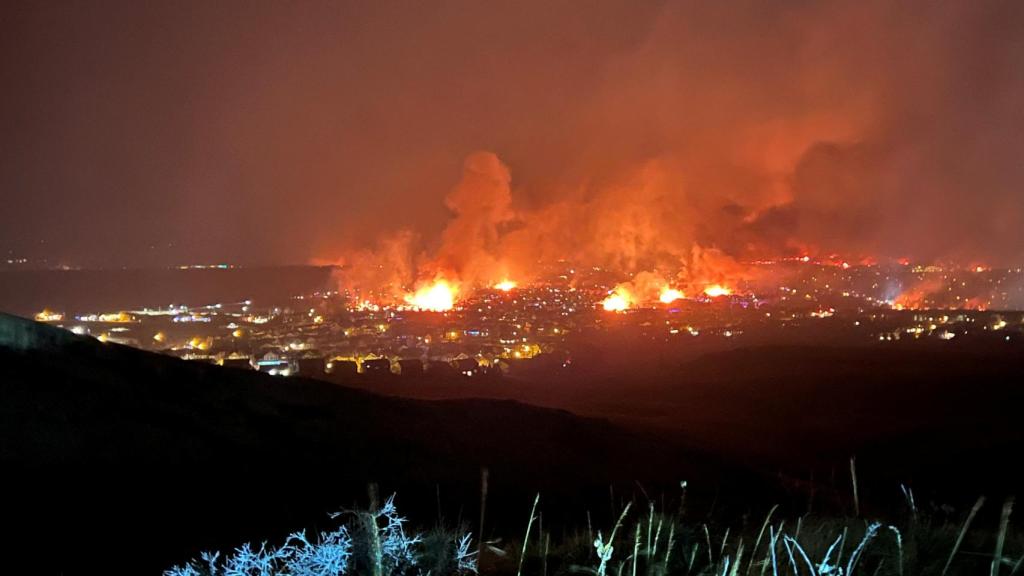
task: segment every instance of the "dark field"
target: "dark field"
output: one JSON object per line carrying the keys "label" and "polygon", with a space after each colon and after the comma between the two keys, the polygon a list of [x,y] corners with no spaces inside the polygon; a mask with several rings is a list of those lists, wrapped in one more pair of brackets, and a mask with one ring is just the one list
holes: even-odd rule
{"label": "dark field", "polygon": [[710,353],[693,360],[675,362],[638,354],[618,365],[605,349],[600,371],[588,371],[586,361],[576,361],[573,368],[550,373],[537,372],[522,379],[415,381],[394,377],[381,379],[355,378],[352,383],[382,393],[423,398],[487,397],[513,399],[533,404],[568,409],[575,413],[608,419],[624,427],[648,431],[774,473],[794,476],[793,482],[822,481],[846,466],[850,456],[856,455],[865,477],[879,480],[883,487],[913,481],[966,496],[982,489],[1014,489],[1023,479],[1016,459],[1004,457],[1020,447],[1024,432],[1016,420],[1024,395],[1024,360],[1017,351],[963,346],[917,345],[906,347],[769,346]]}

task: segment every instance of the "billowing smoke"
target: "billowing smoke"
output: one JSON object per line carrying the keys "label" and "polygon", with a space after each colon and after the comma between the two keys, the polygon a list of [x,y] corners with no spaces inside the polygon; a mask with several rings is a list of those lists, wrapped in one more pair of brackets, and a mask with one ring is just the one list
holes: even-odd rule
{"label": "billowing smoke", "polygon": [[636,301],[656,301],[665,287],[683,289],[695,294],[711,283],[731,283],[748,278],[747,269],[720,249],[703,247],[697,242],[699,225],[683,225],[694,221],[684,212],[688,207],[671,194],[663,171],[648,166],[634,181],[609,188],[589,199],[562,200],[535,211],[514,212],[510,171],[494,153],[476,152],[465,159],[462,179],[444,199],[452,217],[440,236],[440,245],[433,252],[428,249],[414,255],[414,235],[409,231],[383,236],[375,250],[359,250],[335,263],[342,265],[341,280],[345,287],[398,302],[409,288],[421,289],[443,280],[457,292],[496,284],[506,279],[531,280],[541,264],[558,260],[601,267],[633,278],[619,288],[634,295]]}
{"label": "billowing smoke", "polygon": [[510,184],[511,178],[508,168],[492,153],[479,152],[471,155],[465,160],[462,181],[445,197],[445,204],[454,215],[441,236],[441,246],[436,255],[423,265],[428,271],[433,268],[435,276],[445,277],[450,275],[462,283],[473,285],[482,284],[491,285],[501,281],[508,274],[507,267],[498,256],[499,228],[513,219]]}
{"label": "billowing smoke", "polygon": [[[498,152],[474,152],[465,161],[461,182],[443,199],[450,216],[438,232],[425,231],[422,242],[410,242],[405,289],[440,277],[464,286],[485,286],[507,278],[528,282],[538,263],[562,260],[617,272],[646,300],[659,282],[693,294],[709,284],[734,284],[750,278],[749,260],[787,256],[835,257],[852,262],[909,257],[919,262],[952,261],[1017,264],[1024,255],[1024,161],[1024,107],[1024,8],[1014,3],[968,2],[935,4],[838,1],[777,6],[758,2],[671,4],[624,19],[623,35],[606,45],[583,31],[566,32],[581,45],[600,44],[600,62],[574,52],[575,67],[497,40],[496,53],[515,55],[509,68],[480,69],[480,80],[508,90],[486,90],[487,111],[468,101],[438,118],[444,127],[473,137],[456,139]],[[471,119],[483,119],[479,129],[466,130]],[[436,179],[413,170],[408,178]]]}
{"label": "billowing smoke", "polygon": [[[41,5],[4,13],[10,58],[0,61],[3,74],[19,80],[0,95],[4,127],[0,187],[20,195],[0,213],[0,243],[9,249],[65,253],[73,261],[121,262],[188,261],[292,262],[312,256],[351,263],[359,252],[390,269],[392,234],[410,229],[398,267],[380,273],[406,289],[432,274],[454,274],[476,283],[530,274],[536,260],[570,259],[632,274],[693,266],[693,247],[740,262],[779,254],[965,261],[1017,265],[1024,259],[1024,106],[1024,3],[998,0],[904,1],[869,0],[682,2],[611,0],[589,3],[549,1],[501,3],[451,0],[439,3],[267,4],[241,18],[227,7],[197,15],[185,5],[138,3],[124,6],[116,22],[83,4]],[[475,149],[496,154],[472,156],[461,178],[460,166]]]}
{"label": "billowing smoke", "polygon": [[400,302],[406,293],[407,287],[411,285],[416,278],[416,269],[413,258],[414,241],[415,237],[412,232],[405,230],[381,235],[373,248],[354,250],[338,259],[326,260],[315,260],[316,264],[328,264],[338,266],[339,271],[335,274],[340,286],[355,293],[357,299],[370,302]]}

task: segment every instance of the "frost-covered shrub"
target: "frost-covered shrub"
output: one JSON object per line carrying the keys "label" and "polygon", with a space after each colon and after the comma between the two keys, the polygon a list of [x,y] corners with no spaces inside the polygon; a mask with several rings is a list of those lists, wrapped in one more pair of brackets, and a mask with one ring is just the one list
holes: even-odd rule
{"label": "frost-covered shrub", "polygon": [[422,535],[416,534],[410,536],[405,533],[404,526],[406,520],[397,514],[393,496],[387,500],[382,508],[376,511],[355,513],[356,521],[354,525],[358,535],[354,551],[357,571],[361,574],[368,574],[372,576],[401,576],[418,574],[416,569],[418,548],[422,541]]}
{"label": "frost-covered shrub", "polygon": [[424,535],[419,550],[417,565],[419,572],[434,575],[457,574],[464,574],[476,572],[476,552],[471,549],[470,535],[466,533],[455,533],[439,528]]}
{"label": "frost-covered shrub", "polygon": [[[392,495],[378,511],[333,514],[331,518],[348,517],[351,521],[330,532],[323,532],[311,541],[304,532],[292,533],[281,547],[268,546],[265,542],[258,549],[247,543],[238,548],[231,554],[223,557],[218,553],[204,552],[199,559],[165,571],[163,576],[337,576],[368,573],[377,576],[419,576],[431,573],[430,568],[436,565],[437,558],[432,558],[426,567],[421,567],[423,536],[419,534],[407,535],[404,526],[406,520],[398,515]],[[476,560],[470,549],[470,534],[451,536],[447,548],[452,556],[443,562],[452,569],[449,574],[476,573]]]}

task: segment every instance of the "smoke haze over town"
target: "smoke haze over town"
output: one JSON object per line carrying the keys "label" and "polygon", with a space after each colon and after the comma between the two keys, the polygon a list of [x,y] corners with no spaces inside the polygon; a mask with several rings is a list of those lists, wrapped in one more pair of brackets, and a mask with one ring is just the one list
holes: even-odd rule
{"label": "smoke haze over town", "polygon": [[955,263],[1016,266],[1024,255],[1023,163],[1018,160],[1024,137],[1024,69],[1019,65],[1024,11],[1016,2],[929,3],[841,2],[746,3],[498,3],[453,2],[289,5],[259,2],[241,13],[229,4],[198,6],[109,3],[102,12],[93,5],[4,7],[2,121],[5,128],[0,179],[6,202],[0,218],[0,245],[12,256],[104,267],[162,265],[196,261],[356,263],[362,258],[383,259],[408,284],[442,272],[461,282],[490,282],[527,273],[538,259],[566,259],[634,274],[657,269],[670,274],[784,255]]}

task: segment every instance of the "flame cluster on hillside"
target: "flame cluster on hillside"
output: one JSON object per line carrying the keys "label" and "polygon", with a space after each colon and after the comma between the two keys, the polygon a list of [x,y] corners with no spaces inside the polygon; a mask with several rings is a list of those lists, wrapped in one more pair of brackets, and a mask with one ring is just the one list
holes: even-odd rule
{"label": "flame cluster on hillside", "polygon": [[423,286],[405,297],[405,302],[415,309],[439,312],[450,310],[454,306],[458,293],[457,287],[445,280],[441,279]]}
{"label": "flame cluster on hillside", "polygon": [[[765,272],[758,264],[774,262],[820,263],[849,271],[852,262],[872,266],[878,259],[861,254],[812,256],[815,247],[801,243],[789,246],[790,253],[774,253],[751,259],[756,250],[728,251],[703,230],[706,225],[681,205],[665,200],[673,181],[671,173],[654,164],[629,181],[568,201],[562,201],[536,208],[515,205],[509,168],[492,153],[478,152],[465,159],[461,179],[444,200],[452,216],[435,242],[404,229],[382,235],[374,247],[355,250],[328,262],[339,265],[338,282],[359,301],[374,306],[397,306],[435,312],[446,312],[481,288],[510,293],[517,287],[545,281],[540,271],[546,263],[559,262],[586,269],[601,270],[616,279],[601,305],[607,311],[621,311],[640,306],[668,305],[685,298],[713,299],[727,297]],[[762,213],[748,213],[745,219],[751,222],[772,216],[771,208]],[[912,290],[900,297],[901,305],[910,305]]]}
{"label": "flame cluster on hillside", "polygon": [[[658,293],[656,301],[651,299],[651,292],[637,291],[635,281],[618,285],[601,303],[604,311],[621,312],[639,306],[649,306],[659,302],[664,305],[670,305],[686,298],[685,293],[668,285],[663,286]],[[705,287],[701,293],[705,298],[712,299],[732,295],[734,290],[719,284],[713,284]]]}
{"label": "flame cluster on hillside", "polygon": [[552,204],[536,209],[514,209],[510,169],[493,154],[479,151],[466,158],[461,179],[444,200],[452,215],[434,247],[410,231],[397,231],[380,236],[375,247],[351,251],[330,263],[341,265],[338,279],[341,286],[360,295],[357,300],[382,305],[397,305],[432,311],[446,311],[478,289],[487,288],[509,293],[519,285],[541,282],[539,270],[544,262],[570,262],[577,266],[599,269],[628,280],[616,287],[605,308],[621,311],[635,305],[660,302],[667,305],[690,294],[725,295],[721,286],[734,285],[748,278],[750,269],[718,247],[701,245],[692,229],[670,233],[677,219],[659,198],[659,191],[668,184],[663,173],[653,166],[638,179],[592,198]]}

